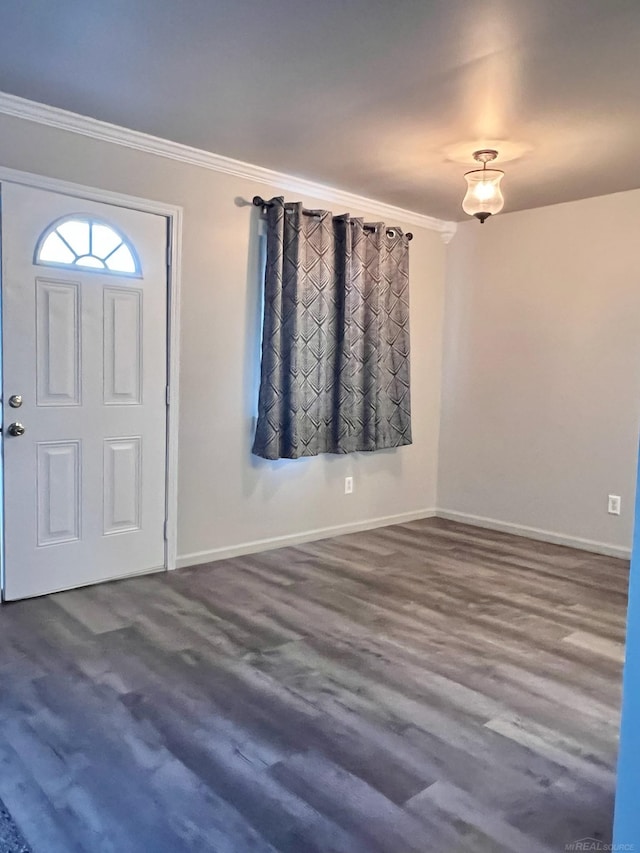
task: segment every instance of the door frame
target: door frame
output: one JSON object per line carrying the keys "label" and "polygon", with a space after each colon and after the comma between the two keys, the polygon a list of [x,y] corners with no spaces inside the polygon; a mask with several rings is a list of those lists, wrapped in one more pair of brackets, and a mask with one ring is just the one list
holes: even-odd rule
{"label": "door frame", "polygon": [[[156,201],[9,168],[0,165],[0,183],[12,183],[82,199],[109,204],[138,211],[160,215],[166,218],[167,222],[167,410],[166,433],[167,437],[165,501],[165,570],[175,570],[177,559],[178,462],[180,337],[182,230],[183,207]],[[4,594],[4,547],[0,549],[0,574]],[[1,540],[4,544],[4,515],[2,515]],[[0,483],[0,497],[4,492],[4,483]]]}

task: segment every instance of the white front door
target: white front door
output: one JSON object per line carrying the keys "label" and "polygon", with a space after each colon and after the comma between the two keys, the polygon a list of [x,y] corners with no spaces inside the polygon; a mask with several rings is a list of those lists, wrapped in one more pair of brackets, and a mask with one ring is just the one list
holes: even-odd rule
{"label": "white front door", "polygon": [[4,599],[19,599],[161,568],[165,565],[167,322],[167,221],[165,217],[2,182],[2,316],[4,508]]}

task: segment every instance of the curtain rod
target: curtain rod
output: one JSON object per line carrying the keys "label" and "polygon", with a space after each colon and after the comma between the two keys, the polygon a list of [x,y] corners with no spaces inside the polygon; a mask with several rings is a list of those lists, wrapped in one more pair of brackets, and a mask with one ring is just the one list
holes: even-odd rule
{"label": "curtain rod", "polygon": [[[267,202],[261,197],[257,195],[253,197],[253,205],[262,208],[268,208],[272,206],[272,203]],[[413,238],[413,234],[410,232],[406,232],[405,235],[410,242]],[[375,227],[366,225],[363,228],[368,231],[375,231]],[[312,216],[315,214],[309,211],[303,210],[303,214],[306,215]],[[394,229],[387,229],[387,234],[392,233],[393,235]]]}

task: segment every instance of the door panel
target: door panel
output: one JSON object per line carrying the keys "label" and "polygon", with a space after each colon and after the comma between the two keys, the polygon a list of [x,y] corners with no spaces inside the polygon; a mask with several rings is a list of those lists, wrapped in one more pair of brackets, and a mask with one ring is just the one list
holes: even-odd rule
{"label": "door panel", "polygon": [[139,529],[141,514],[141,488],[140,475],[142,467],[141,462],[142,441],[140,436],[123,439],[106,439],[104,443],[104,533],[108,534]]}
{"label": "door panel", "polygon": [[80,539],[81,495],[80,479],[81,465],[79,441],[41,442],[37,444],[37,480],[36,485],[38,512],[38,528],[37,543],[40,547],[74,541]]}
{"label": "door panel", "polygon": [[[3,425],[5,550],[5,599],[21,598],[162,568],[165,564],[166,398],[167,312],[166,219],[160,216],[7,183],[2,184]],[[25,426],[25,434],[10,436],[8,426],[16,421]],[[22,395],[21,408],[9,407],[10,395]],[[36,249],[43,234],[42,259],[48,263],[38,263]]]}
{"label": "door panel", "polygon": [[142,295],[140,291],[134,290],[105,288],[104,293],[104,403],[108,405],[140,404],[142,397],[142,352],[143,348],[142,331]]}
{"label": "door panel", "polygon": [[80,406],[80,363],[81,341],[80,316],[80,283],[38,279],[36,285],[36,406]]}

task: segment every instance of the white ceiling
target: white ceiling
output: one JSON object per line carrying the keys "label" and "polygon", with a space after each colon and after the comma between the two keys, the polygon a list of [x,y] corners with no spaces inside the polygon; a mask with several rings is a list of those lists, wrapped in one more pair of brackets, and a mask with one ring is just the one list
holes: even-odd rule
{"label": "white ceiling", "polygon": [[450,159],[452,150],[470,151],[493,139],[525,152],[505,166],[506,211],[640,187],[640,0],[283,0],[0,0],[0,90],[232,157],[325,183],[440,218],[461,219],[465,164]]}

